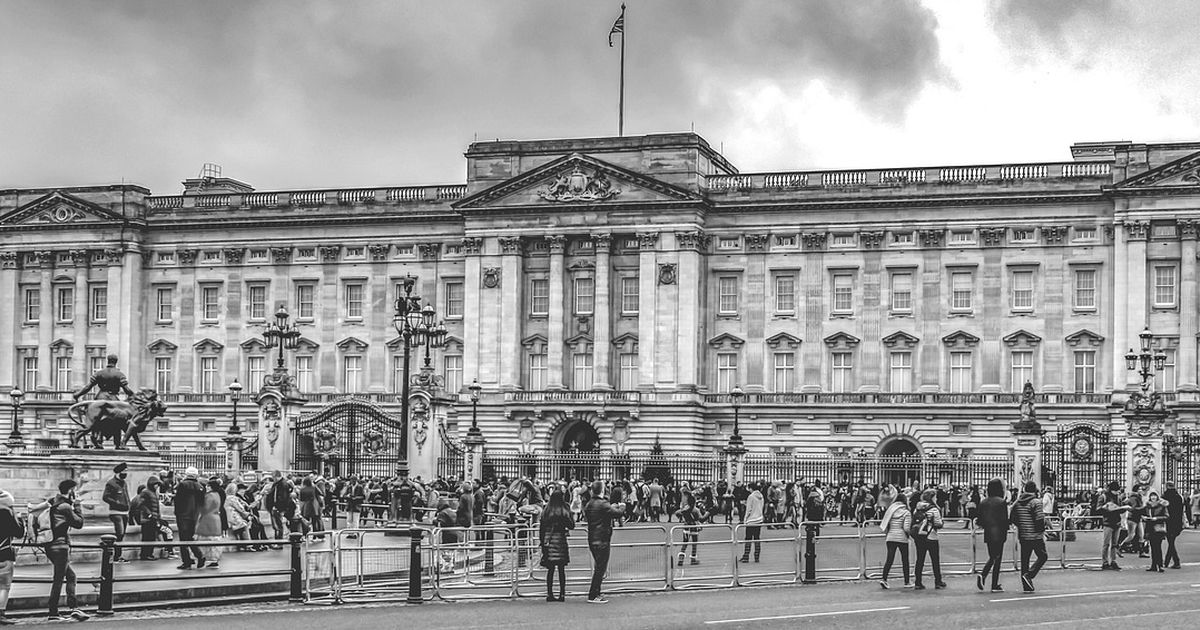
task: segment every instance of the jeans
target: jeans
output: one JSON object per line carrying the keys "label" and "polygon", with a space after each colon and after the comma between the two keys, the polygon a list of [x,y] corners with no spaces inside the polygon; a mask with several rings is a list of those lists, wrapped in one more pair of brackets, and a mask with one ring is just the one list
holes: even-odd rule
{"label": "jeans", "polygon": [[761,552],[761,526],[757,525],[749,525],[745,527],[745,540],[742,561],[748,561],[750,554],[752,542],[753,540],[754,561],[758,563]]}
{"label": "jeans", "polygon": [[1180,560],[1175,542],[1180,532],[1167,533],[1167,549],[1164,561],[1164,565],[1175,566],[1180,566]]}
{"label": "jeans", "polygon": [[926,556],[928,555],[930,562],[935,583],[941,583],[942,579],[940,563],[940,545],[938,540],[920,536],[915,538],[916,547],[917,553],[915,571],[915,581],[918,585],[922,584],[922,577]]}
{"label": "jeans", "polygon": [[907,585],[910,580],[909,549],[907,542],[896,542],[886,541],[887,554],[882,573],[882,580],[887,580],[897,551],[899,551],[901,557],[904,581]]}
{"label": "jeans", "polygon": [[73,609],[77,608],[76,593],[76,575],[70,564],[70,546],[66,544],[50,544],[44,549],[47,557],[53,565],[53,580],[49,596],[49,614],[53,616],[58,614],[59,608],[59,601],[64,581],[66,585],[67,609]]}
{"label": "jeans", "polygon": [[565,569],[566,565],[563,563],[555,563],[546,567],[546,580],[547,598],[554,598],[553,587],[555,574],[557,573],[559,584],[559,592],[558,599],[565,599]]}
{"label": "jeans", "polygon": [[[114,528],[114,534],[118,543],[124,540],[128,523],[128,514],[110,514],[109,516]],[[116,545],[113,551],[113,559],[118,561],[122,556],[122,552],[120,546]]]}
{"label": "jeans", "polygon": [[683,543],[678,554],[678,562],[681,566],[684,559],[687,554],[687,550],[690,542],[691,548],[691,560],[696,561],[698,550],[698,544],[699,535],[698,530],[690,531],[689,528],[683,530]]}
{"label": "jeans", "polygon": [[271,509],[270,514],[271,522],[273,531],[272,538],[278,540],[287,539],[288,530],[285,526],[285,522],[286,514],[285,510],[275,509]]}
{"label": "jeans", "polygon": [[1150,546],[1151,554],[1151,569],[1159,569],[1163,567],[1164,563],[1163,564],[1162,544],[1165,534],[1160,533],[1150,532],[1147,537]]}
{"label": "jeans", "polygon": [[1006,538],[1000,538],[1002,539],[986,541],[988,552],[988,559],[980,574],[986,577],[990,571],[992,575],[991,584],[993,588],[999,587],[999,573],[1001,568],[1003,551],[1005,546]]}
{"label": "jeans", "polygon": [[1116,565],[1117,550],[1118,530],[1110,527],[1103,527],[1102,554],[1102,563],[1105,565]]}
{"label": "jeans", "polygon": [[186,523],[181,521],[177,523],[179,534],[179,539],[181,543],[179,546],[181,555],[182,565],[191,566],[193,562],[191,555],[194,554],[196,558],[196,562],[203,562],[205,558],[201,548],[197,546],[190,546],[182,544],[184,541],[196,541],[195,530],[195,523]]}
{"label": "jeans", "polygon": [[[1047,560],[1048,556],[1044,539],[1037,539],[1035,540],[1019,540],[1020,552],[1021,572],[1032,580],[1039,572]],[[1031,554],[1036,556],[1036,560],[1031,569],[1029,562]]]}
{"label": "jeans", "polygon": [[589,548],[593,559],[593,572],[588,597],[589,601],[601,597],[601,586],[606,573],[610,555],[610,548],[608,543],[593,544],[589,544]]}
{"label": "jeans", "polygon": [[[158,526],[158,522],[153,519],[143,521],[141,528],[141,541],[145,543],[151,543],[157,541]],[[140,547],[139,558],[143,560],[150,560],[154,558],[154,548],[151,546]]]}

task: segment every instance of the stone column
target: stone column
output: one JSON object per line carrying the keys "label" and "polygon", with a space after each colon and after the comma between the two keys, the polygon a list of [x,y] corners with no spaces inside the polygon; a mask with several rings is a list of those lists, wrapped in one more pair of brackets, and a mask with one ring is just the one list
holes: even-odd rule
{"label": "stone column", "polygon": [[481,258],[483,239],[471,237],[463,238],[463,251],[465,255],[464,300],[464,349],[464,368],[463,379],[465,383],[474,380],[484,381],[480,371],[480,351],[482,340],[480,336],[480,320],[482,316],[480,310]]}
{"label": "stone column", "polygon": [[501,302],[502,324],[500,328],[500,350],[501,372],[498,379],[501,389],[506,390],[516,389],[522,382],[522,369],[524,354],[521,341],[526,319],[522,310],[525,282],[523,271],[523,244],[520,237],[501,237],[499,241],[501,250],[501,270],[498,289],[501,293]]}
{"label": "stone column", "polygon": [[[90,257],[86,250],[72,250],[71,254],[75,268],[75,315],[72,333],[73,348],[71,360],[71,367],[74,383],[66,383],[64,387],[73,389],[87,382],[90,376],[86,350],[89,324],[91,320],[91,302],[88,281],[88,264]],[[131,387],[141,387],[137,372],[129,372],[135,382],[131,383]]]}
{"label": "stone column", "polygon": [[242,468],[242,451],[245,440],[244,436],[240,433],[228,433],[222,438],[226,445],[226,452],[225,467],[226,471],[235,475],[241,472]]}
{"label": "stone column", "polygon": [[[119,354],[122,342],[120,320],[128,315],[127,306],[120,303],[119,297],[122,292],[122,281],[121,252],[115,249],[105,249],[103,255],[107,266],[106,281],[106,286],[110,299],[110,309],[106,326],[105,345],[107,353],[117,353],[128,371],[130,364],[130,357]],[[190,348],[192,342],[178,344],[183,348]],[[185,362],[181,360],[180,367]],[[184,376],[181,371],[180,378]]]}
{"label": "stone column", "polygon": [[592,236],[596,254],[596,260],[594,286],[594,322],[593,345],[594,367],[594,389],[608,390],[613,388],[610,383],[611,377],[610,361],[611,349],[611,339],[610,318],[612,309],[610,295],[610,256],[611,234],[598,234]]}
{"label": "stone column", "polygon": [[[107,288],[109,309],[108,326],[119,325],[120,344],[118,353],[127,364],[130,374],[144,374],[141,336],[144,329],[142,308],[144,295],[139,286],[140,282],[142,258],[139,250],[126,247],[122,256],[119,293],[115,292],[111,287]],[[119,299],[119,321],[114,323],[111,315],[115,298]]]}
{"label": "stone column", "polygon": [[38,346],[37,350],[38,366],[38,386],[49,388],[52,382],[53,366],[53,359],[50,353],[50,345],[53,341],[54,326],[57,318],[57,297],[54,293],[54,287],[52,283],[54,258],[54,252],[45,251],[37,253],[42,269],[39,286],[41,306],[38,328]]}
{"label": "stone column", "polygon": [[[19,382],[14,372],[16,365],[15,349],[17,332],[23,318],[22,310],[24,297],[20,292],[18,282],[18,252],[0,252],[0,295],[10,296],[10,299],[0,301],[0,335],[0,391],[6,392]],[[76,352],[84,352],[84,348],[78,348]]]}
{"label": "stone column", "polygon": [[1180,318],[1180,342],[1177,363],[1179,372],[1177,389],[1193,400],[1198,389],[1197,376],[1197,335],[1200,331],[1198,324],[1197,310],[1200,306],[1197,302],[1197,221],[1179,221],[1182,240],[1181,249]]}
{"label": "stone column", "polygon": [[[1139,345],[1138,336],[1148,323],[1146,310],[1149,294],[1153,289],[1148,282],[1146,258],[1149,223],[1144,221],[1136,222],[1131,221],[1124,224],[1127,239],[1126,256],[1126,280],[1129,293],[1119,307],[1126,310],[1127,316],[1123,332],[1126,345],[1118,346],[1114,344],[1114,365],[1120,364],[1118,374],[1126,375],[1123,382],[1119,378],[1113,380],[1124,385],[1122,389],[1131,391],[1139,386],[1139,377],[1135,372],[1127,370],[1123,364],[1123,356],[1127,349]],[[1134,347],[1135,352],[1141,347]],[[1135,289],[1141,287],[1140,292]]]}
{"label": "stone column", "polygon": [[[1145,300],[1144,294],[1135,297],[1131,296],[1127,275],[1127,237],[1122,225],[1109,226],[1114,241],[1113,248],[1113,292],[1112,307],[1113,325],[1112,330],[1111,385],[1113,392],[1123,392],[1126,388],[1126,366],[1124,355],[1129,346],[1126,328],[1128,319],[1128,304],[1131,299]],[[1101,303],[1107,304],[1107,300]]]}
{"label": "stone column", "polygon": [[643,389],[653,389],[655,384],[655,375],[656,369],[655,352],[657,333],[657,287],[658,283],[657,252],[658,232],[638,233],[639,249],[639,306],[638,331],[639,387]]}
{"label": "stone column", "polygon": [[565,389],[564,382],[564,329],[566,313],[565,292],[564,256],[567,239],[560,235],[548,236],[550,255],[548,344],[548,389]]}
{"label": "stone column", "polygon": [[[702,271],[702,251],[706,250],[710,237],[701,232],[683,232],[675,234],[678,251],[678,308],[676,318],[676,342],[675,346],[676,366],[673,377],[678,388],[692,390],[701,382],[699,371],[700,303],[701,288],[705,281]],[[753,361],[754,351],[748,351],[752,359],[747,359],[747,364]],[[755,348],[761,358],[761,345]],[[742,305],[749,310],[749,304],[742,300]]]}

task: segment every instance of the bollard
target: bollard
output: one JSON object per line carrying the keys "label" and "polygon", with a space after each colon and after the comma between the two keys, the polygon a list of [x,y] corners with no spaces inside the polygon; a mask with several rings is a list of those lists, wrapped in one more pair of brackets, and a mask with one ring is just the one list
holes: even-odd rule
{"label": "bollard", "polygon": [[291,556],[291,566],[289,602],[296,603],[301,603],[304,601],[302,577],[303,573],[301,546],[303,535],[298,532],[290,532],[289,537]]}
{"label": "bollard", "polygon": [[484,533],[485,546],[484,559],[484,575],[490,576],[494,575],[495,566],[494,539],[494,530],[488,528]]}
{"label": "bollard", "polygon": [[103,534],[100,542],[102,551],[101,566],[101,578],[96,612],[96,616],[110,616],[114,614],[113,608],[114,558],[114,548],[117,538],[112,534]]}
{"label": "bollard", "polygon": [[815,543],[817,525],[811,524],[806,524],[805,551],[805,566],[802,584],[816,584],[816,568],[815,564],[816,560]]}
{"label": "bollard", "polygon": [[422,530],[413,526],[409,531],[411,539],[409,578],[409,590],[406,602],[412,604],[423,604],[422,589],[422,561],[421,552]]}
{"label": "bollard", "polygon": [[338,514],[339,506],[338,501],[333,501],[333,507],[331,511],[331,521],[330,530],[338,530]]}

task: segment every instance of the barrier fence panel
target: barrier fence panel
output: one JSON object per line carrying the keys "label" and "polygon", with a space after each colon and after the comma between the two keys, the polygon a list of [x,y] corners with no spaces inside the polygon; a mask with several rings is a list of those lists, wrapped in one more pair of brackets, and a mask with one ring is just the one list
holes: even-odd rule
{"label": "barrier fence panel", "polygon": [[790,523],[772,523],[759,526],[753,525],[738,525],[735,530],[735,539],[742,543],[741,555],[735,570],[736,584],[740,586],[772,584],[788,584],[797,582],[800,578],[800,553],[798,545],[797,527]]}
{"label": "barrier fence panel", "polygon": [[[880,529],[880,520],[866,520],[860,526],[860,546],[862,557],[863,575],[864,579],[879,579],[882,574],[882,570],[886,557],[886,546],[885,535]],[[898,552],[893,564],[893,569],[890,577],[897,575],[902,569],[901,557]],[[910,550],[910,562],[914,561],[912,550]],[[898,574],[902,576],[902,571]]]}
{"label": "barrier fence panel", "polygon": [[734,545],[734,527],[728,524],[710,524],[706,525],[677,525],[670,528],[671,586],[677,590],[708,588],[727,588],[735,585],[735,566],[741,548]]}
{"label": "barrier fence panel", "polygon": [[1061,564],[1063,568],[1098,568],[1102,562],[1101,551],[1104,533],[1103,521],[1102,517],[1069,517],[1064,520],[1064,529],[1061,538],[1062,559]]}
{"label": "barrier fence panel", "polygon": [[[338,531],[333,540],[333,572],[336,582],[332,589],[334,602],[389,601],[405,601],[409,592],[409,571],[412,545],[408,527],[381,529],[346,529]],[[434,533],[426,529],[421,540],[422,585],[421,590],[424,599],[432,599],[436,593],[432,569],[435,558],[432,540]]]}
{"label": "barrier fence panel", "polygon": [[431,568],[434,574],[435,594],[442,600],[491,598],[516,596],[517,544],[517,530],[506,526],[477,526],[470,528],[445,528],[437,529],[433,538],[433,552],[436,563]]}
{"label": "barrier fence panel", "polygon": [[666,543],[668,539],[666,527],[661,525],[641,525],[634,527],[615,528],[610,548],[610,555],[604,587],[605,592],[617,592],[663,590],[669,588],[669,578],[670,547]]}
{"label": "barrier fence panel", "polygon": [[956,575],[973,573],[978,565],[977,559],[978,555],[977,543],[980,539],[970,519],[944,519],[944,525],[937,533],[941,571],[943,575]]}
{"label": "barrier fence panel", "polygon": [[[804,522],[800,532],[802,551],[807,527],[814,526],[816,556],[814,560],[816,579],[820,581],[853,580],[861,579],[863,555],[861,548],[861,532],[857,522],[853,521]],[[802,568],[808,568],[802,563]]]}
{"label": "barrier fence panel", "polygon": [[[568,538],[569,562],[565,569],[566,585],[565,595],[570,596],[582,596],[588,593],[592,571],[592,562],[590,549],[587,541],[586,524],[580,522]],[[536,597],[546,595],[545,582],[547,569],[540,564],[540,550],[537,550],[528,571],[521,577],[514,580],[514,587],[519,597]],[[554,587],[556,597],[559,587],[556,575]]]}
{"label": "barrier fence panel", "polygon": [[303,546],[303,572],[305,593],[308,599],[321,599],[328,598],[336,600],[336,589],[339,580],[336,571],[336,547],[338,535],[332,534],[319,540],[309,538]]}

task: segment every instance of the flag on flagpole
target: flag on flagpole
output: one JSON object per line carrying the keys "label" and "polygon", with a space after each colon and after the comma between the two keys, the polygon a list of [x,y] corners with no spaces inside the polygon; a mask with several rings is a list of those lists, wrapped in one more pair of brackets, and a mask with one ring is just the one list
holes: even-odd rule
{"label": "flag on flagpole", "polygon": [[624,23],[625,5],[622,5],[622,11],[619,17],[615,21],[610,31],[608,41],[609,46],[612,47],[613,43],[612,39],[615,34],[624,34]]}

